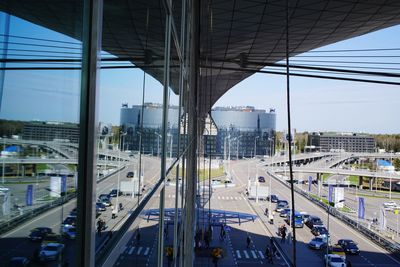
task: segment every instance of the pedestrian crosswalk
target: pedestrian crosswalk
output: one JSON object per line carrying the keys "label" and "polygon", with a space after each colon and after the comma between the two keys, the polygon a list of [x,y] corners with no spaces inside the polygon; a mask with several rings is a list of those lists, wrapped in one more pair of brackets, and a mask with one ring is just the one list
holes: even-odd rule
{"label": "pedestrian crosswalk", "polygon": [[125,253],[129,255],[144,256],[148,256],[150,251],[150,247],[136,246],[131,246],[126,248]]}
{"label": "pedestrian crosswalk", "polygon": [[235,251],[235,255],[237,259],[265,259],[265,257],[262,251],[258,250],[252,250],[248,249],[250,250],[237,250]]}
{"label": "pedestrian crosswalk", "polygon": [[[246,198],[239,196],[223,196],[217,195],[219,196],[212,195],[211,198],[213,200],[234,201],[241,201],[246,200]],[[166,194],[165,197],[168,198],[174,198],[176,197],[175,194]],[[157,197],[159,198],[160,196],[158,193]]]}

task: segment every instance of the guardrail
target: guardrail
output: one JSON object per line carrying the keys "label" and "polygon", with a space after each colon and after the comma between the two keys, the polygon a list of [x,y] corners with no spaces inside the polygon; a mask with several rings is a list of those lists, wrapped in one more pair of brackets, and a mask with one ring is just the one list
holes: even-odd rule
{"label": "guardrail", "polygon": [[[68,193],[64,196],[48,203],[44,204],[37,208],[24,211],[24,214],[11,217],[9,220],[0,223],[0,235],[7,232],[28,220],[40,215],[47,211],[51,209],[65,204],[76,197],[77,193],[73,192],[74,193]],[[117,169],[102,177],[97,180],[97,183],[99,183],[118,172],[122,170],[126,167],[124,165],[119,169]]]}
{"label": "guardrail", "polygon": [[[334,208],[329,206],[322,202],[315,199],[305,192],[298,188],[294,186],[294,191],[295,191],[329,213],[331,215],[339,219],[346,224],[361,233],[368,238],[386,250],[392,253],[392,255],[398,259],[400,259],[400,245],[382,236],[378,233],[372,231],[367,227],[343,214]],[[271,172],[267,170],[267,173],[287,187],[290,188],[290,183],[281,179]]]}

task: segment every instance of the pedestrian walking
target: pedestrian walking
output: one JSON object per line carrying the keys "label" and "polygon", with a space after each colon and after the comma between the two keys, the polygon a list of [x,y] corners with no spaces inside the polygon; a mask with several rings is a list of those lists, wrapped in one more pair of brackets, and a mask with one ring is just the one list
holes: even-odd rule
{"label": "pedestrian walking", "polygon": [[282,230],[281,235],[281,243],[284,243],[285,241],[286,235],[286,231]]}
{"label": "pedestrian walking", "polygon": [[266,248],[266,253],[265,251],[266,258],[268,262],[269,263],[273,264],[272,251],[272,250],[268,245]]}
{"label": "pedestrian walking", "polygon": [[248,235],[246,240],[247,244],[247,248],[251,247],[250,246],[251,240],[249,235]]}

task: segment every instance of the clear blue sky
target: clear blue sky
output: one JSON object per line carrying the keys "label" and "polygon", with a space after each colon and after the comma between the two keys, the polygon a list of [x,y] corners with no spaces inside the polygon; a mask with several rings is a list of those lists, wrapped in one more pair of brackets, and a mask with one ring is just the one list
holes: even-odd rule
{"label": "clear blue sky", "polygon": [[[400,133],[400,125],[398,117],[400,104],[400,87],[397,86],[291,77],[292,126],[299,131],[344,131],[378,133]],[[79,113],[79,71],[8,71],[6,75],[0,119],[31,120],[78,121]],[[251,105],[263,109],[275,108],[277,113],[277,130],[286,129],[286,86],[285,77],[266,74],[255,74],[234,87],[215,104],[220,106],[233,105]],[[119,112],[122,103],[140,104],[143,79],[143,71],[128,69],[101,70],[100,86],[99,115],[100,121],[119,124]],[[400,48],[400,25],[322,48],[319,50],[382,48]],[[28,23],[12,17],[10,34],[74,42],[73,39]],[[162,103],[162,85],[146,74],[146,87],[145,102]],[[400,62],[399,58],[373,59],[379,61]],[[378,55],[400,55],[400,51],[389,51]],[[171,93],[171,103],[176,105],[178,98]],[[10,44],[9,48],[22,48],[22,46]],[[4,21],[4,16],[0,16],[0,26]],[[9,40],[14,42],[18,39]],[[18,42],[29,42],[24,40]]]}

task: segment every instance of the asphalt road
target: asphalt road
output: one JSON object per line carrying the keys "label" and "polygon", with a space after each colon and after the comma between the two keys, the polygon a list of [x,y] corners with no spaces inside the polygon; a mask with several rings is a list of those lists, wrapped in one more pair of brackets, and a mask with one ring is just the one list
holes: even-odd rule
{"label": "asphalt road", "polygon": [[[59,233],[61,220],[67,216],[76,206],[76,200],[74,199],[63,205],[55,208],[31,220],[0,236],[0,266],[5,266],[11,257],[19,256],[32,257],[34,250],[40,246],[40,243],[31,242],[27,237],[32,229],[36,227],[44,226],[52,228],[54,233]],[[118,224],[130,211],[136,207],[137,202],[137,198],[132,199],[130,196],[120,196],[119,200],[125,208],[118,214],[116,219],[111,219],[111,209],[107,207],[107,211],[103,212],[100,216],[107,224],[107,228],[101,237],[96,238],[96,245],[100,244],[104,239],[110,230],[116,230],[120,225]],[[144,182],[149,189],[159,176],[159,160],[155,158],[144,157]],[[117,188],[118,174],[114,174],[97,185],[97,195],[104,193],[109,193],[112,189]],[[64,255],[64,259],[69,259],[70,266],[73,266],[73,260],[75,253],[74,240],[66,240],[66,247]],[[120,181],[127,180],[126,173],[134,169],[134,164],[133,162],[120,172]],[[57,262],[51,262],[44,265],[47,266],[56,266]]]}
{"label": "asphalt road", "polygon": [[[399,266],[400,262],[392,258],[388,252],[376,245],[354,230],[347,226],[339,220],[331,216],[330,219],[330,227],[331,241],[334,245],[338,239],[347,238],[352,239],[358,244],[361,251],[360,255],[347,257],[351,260],[353,266]],[[295,193],[295,200],[296,210],[308,212],[309,214],[319,216],[327,225],[327,217],[326,212],[307,200],[303,197]],[[272,194],[277,194],[280,199],[285,199],[291,201],[289,188],[272,178]],[[305,244],[309,242],[313,236],[308,228],[306,227],[295,232],[301,247],[301,243]],[[242,183],[247,182],[247,173],[243,170],[245,166],[243,162],[239,162],[231,165],[238,179],[242,179]],[[311,255],[315,254],[322,259],[322,253],[309,250]],[[264,174],[267,181],[266,186],[268,186],[269,178],[265,172]],[[268,203],[265,203],[263,207],[267,207]]]}

